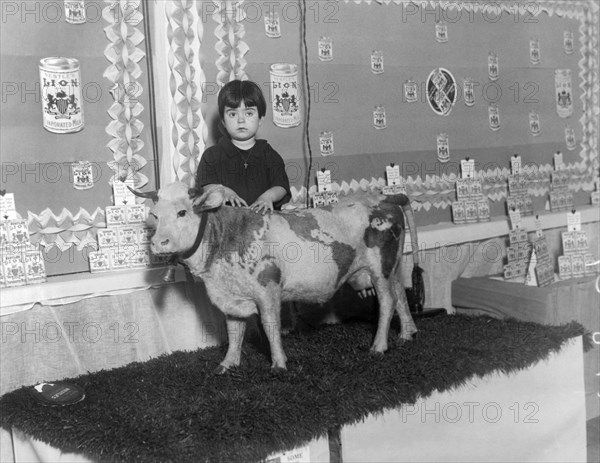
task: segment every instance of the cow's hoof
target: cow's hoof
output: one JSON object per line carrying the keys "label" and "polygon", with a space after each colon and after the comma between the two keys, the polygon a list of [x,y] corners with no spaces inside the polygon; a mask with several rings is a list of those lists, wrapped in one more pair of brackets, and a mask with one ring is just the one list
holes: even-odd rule
{"label": "cow's hoof", "polygon": [[370,354],[376,357],[380,357],[384,355],[385,350],[376,350],[375,348],[371,348],[369,352]]}
{"label": "cow's hoof", "polygon": [[417,337],[417,331],[414,332],[407,335],[401,336],[398,337],[398,341],[401,343],[409,342],[415,340]]}
{"label": "cow's hoof", "polygon": [[225,366],[220,364],[213,370],[213,375],[222,375],[226,374],[229,370],[230,369]]}

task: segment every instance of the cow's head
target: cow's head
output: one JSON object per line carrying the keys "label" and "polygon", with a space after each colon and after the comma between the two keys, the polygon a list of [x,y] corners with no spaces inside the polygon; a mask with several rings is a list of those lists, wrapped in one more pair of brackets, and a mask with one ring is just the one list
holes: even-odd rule
{"label": "cow's head", "polygon": [[177,254],[184,253],[193,247],[199,229],[201,212],[217,208],[223,204],[224,198],[224,190],[219,185],[208,189],[190,189],[185,183],[175,182],[162,188],[157,192],[139,194],[134,191],[138,196],[152,198],[155,204],[150,211],[147,223],[154,231],[151,241],[151,249],[154,254]]}

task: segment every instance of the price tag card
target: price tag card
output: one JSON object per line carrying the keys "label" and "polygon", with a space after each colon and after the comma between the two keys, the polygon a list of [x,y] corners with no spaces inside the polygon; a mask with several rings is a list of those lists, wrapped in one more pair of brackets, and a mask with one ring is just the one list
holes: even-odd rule
{"label": "price tag card", "polygon": [[521,226],[521,215],[519,210],[517,209],[510,209],[509,212],[509,216],[512,230],[513,229],[522,227]]}
{"label": "price tag card", "polygon": [[559,151],[554,154],[554,166],[555,170],[560,170],[564,168],[563,154]]}
{"label": "price tag card", "polygon": [[113,186],[114,202],[115,206],[128,205],[134,205],[136,202],[136,197],[127,187],[134,188],[133,178],[124,182],[118,181],[113,181]]}
{"label": "price tag card", "polygon": [[0,221],[9,220],[17,220],[16,210],[15,206],[14,193],[5,193],[4,195],[0,194]]}
{"label": "price tag card", "polygon": [[331,191],[331,171],[323,169],[323,170],[317,172],[317,183],[319,192]]}
{"label": "price tag card", "polygon": [[522,163],[521,156],[516,154],[511,158],[511,173],[514,175],[519,175],[521,172]]}
{"label": "price tag card", "polygon": [[475,160],[471,159],[464,159],[466,160],[461,160],[461,168],[462,178],[472,178],[474,177],[475,169]]}
{"label": "price tag card", "polygon": [[400,175],[400,171],[399,166],[392,163],[391,165],[387,166],[386,165],[387,184],[390,186],[396,185],[400,185],[401,181]]}
{"label": "price tag card", "polygon": [[568,231],[581,231],[581,213],[577,211],[573,211],[569,213],[568,212],[567,217]]}
{"label": "price tag card", "polygon": [[541,219],[540,221],[539,216],[536,216],[534,223],[535,225],[536,238],[540,238],[545,235],[543,233]]}

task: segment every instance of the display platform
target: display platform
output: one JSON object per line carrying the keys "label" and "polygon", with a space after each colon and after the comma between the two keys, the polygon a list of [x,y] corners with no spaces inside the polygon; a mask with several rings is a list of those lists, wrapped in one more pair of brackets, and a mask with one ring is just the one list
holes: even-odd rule
{"label": "display platform", "polygon": [[[247,346],[241,368],[221,377],[211,373],[225,353],[222,347],[175,353],[152,360],[68,379],[85,390],[86,399],[69,407],[49,407],[35,403],[27,386],[5,395],[0,399],[1,427],[13,431],[15,447],[27,448],[26,440],[35,439],[66,453],[81,455],[89,460],[136,461],[260,461],[280,452],[308,445],[309,455],[304,461],[323,461],[323,439],[332,428],[341,427],[343,461],[360,461],[359,450],[379,460],[378,451],[393,447],[392,453],[433,452],[437,436],[424,428],[410,450],[394,425],[379,440],[367,438],[371,428],[360,430],[361,438],[351,436],[352,425],[364,426],[374,417],[386,420],[390,409],[413,410],[425,399],[425,409],[435,409],[437,402],[442,418],[455,422],[452,408],[441,403],[440,393],[447,393],[450,401],[460,404],[476,402],[485,419],[497,422],[499,412],[508,418],[512,410],[522,418],[503,421],[472,441],[481,456],[482,439],[504,442],[490,445],[500,461],[512,456],[509,443],[527,419],[538,420],[531,428],[537,446],[544,438],[551,442],[558,438],[562,450],[557,455],[585,456],[585,421],[581,355],[583,327],[576,323],[560,326],[547,326],[510,320],[456,315],[417,320],[419,335],[411,342],[398,344],[396,325],[390,349],[384,356],[369,353],[375,327],[364,323],[344,323],[289,335],[283,339],[288,361],[288,371],[272,371],[267,356]],[[469,454],[454,448],[458,445],[470,445],[465,437],[445,447],[450,460]],[[555,436],[558,422],[565,423],[564,438]],[[539,453],[531,448],[530,461]],[[460,434],[456,421],[451,429]],[[546,367],[545,377],[537,368]],[[424,421],[425,428],[437,425]],[[527,374],[521,383],[516,379]]]}
{"label": "display platform", "polygon": [[[600,295],[596,289],[596,276],[559,281],[549,286],[540,288],[498,279],[483,277],[475,278],[459,278],[452,282],[452,304],[460,314],[484,314],[502,318],[508,317],[550,325],[558,325],[575,320],[580,323],[591,333],[600,333]],[[600,416],[600,384],[597,376],[600,371],[600,346],[596,340],[591,349],[584,354],[584,365],[587,411],[587,418],[591,419]]]}

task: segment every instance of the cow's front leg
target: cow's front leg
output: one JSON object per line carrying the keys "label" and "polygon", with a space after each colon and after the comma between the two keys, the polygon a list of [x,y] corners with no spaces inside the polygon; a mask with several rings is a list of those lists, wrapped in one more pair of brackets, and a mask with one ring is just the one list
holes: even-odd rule
{"label": "cow's front leg", "polygon": [[393,298],[390,289],[389,281],[382,277],[374,279],[377,295],[379,307],[379,315],[377,332],[371,349],[372,352],[383,353],[388,350],[388,338],[393,312]]}
{"label": "cow's front leg", "polygon": [[269,341],[272,361],[272,368],[279,368],[286,369],[286,356],[283,350],[281,338],[281,302],[279,298],[271,297],[259,302],[259,308],[262,325]]}
{"label": "cow's front leg", "polygon": [[214,371],[214,374],[218,374],[218,375],[226,373],[229,369],[240,365],[241,359],[242,347],[246,326],[246,320],[242,318],[227,316],[226,321],[228,337],[228,347],[226,355],[224,359]]}

